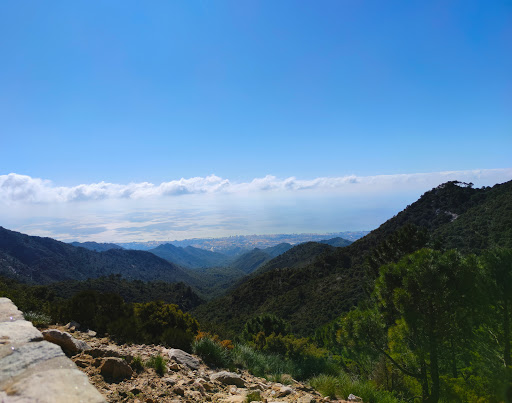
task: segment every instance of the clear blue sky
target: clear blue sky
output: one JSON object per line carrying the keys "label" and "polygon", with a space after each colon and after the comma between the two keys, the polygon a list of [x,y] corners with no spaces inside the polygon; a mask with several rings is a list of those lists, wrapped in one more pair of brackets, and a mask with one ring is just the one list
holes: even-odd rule
{"label": "clear blue sky", "polygon": [[0,174],[15,173],[52,180],[55,184],[68,186],[103,181],[122,183],[148,181],[152,183],[212,174],[240,182],[270,174],[282,178],[293,176],[305,179],[327,176],[392,174],[511,167],[512,141],[512,3],[508,1],[282,1],[4,1],[0,3]]}
{"label": "clear blue sky", "polygon": [[330,232],[373,229],[438,184],[455,178],[482,186],[512,180],[512,1],[381,1],[345,0],[323,1],[282,0],[254,1],[14,1],[0,1],[0,225],[34,235],[44,235],[62,239],[109,241],[162,240],[255,233]]}

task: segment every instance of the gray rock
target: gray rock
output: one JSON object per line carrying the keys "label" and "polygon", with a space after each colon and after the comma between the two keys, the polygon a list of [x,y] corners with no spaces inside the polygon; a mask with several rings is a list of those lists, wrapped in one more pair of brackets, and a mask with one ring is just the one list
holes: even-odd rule
{"label": "gray rock", "polygon": [[21,378],[19,381],[11,385],[8,390],[8,398],[2,401],[0,396],[0,401],[4,402],[37,402],[45,403],[62,402],[77,403],[81,402],[86,403],[101,403],[106,402],[102,395],[90,384],[86,375],[77,369],[55,369],[46,371],[34,373],[29,376]]}
{"label": "gray rock", "polygon": [[349,394],[348,398],[346,399],[350,402],[363,402],[362,398],[354,395],[353,394]]}
{"label": "gray rock", "polygon": [[132,368],[127,364],[125,360],[120,358],[114,357],[107,357],[104,361],[100,368],[100,372],[104,377],[116,380],[120,380],[131,377],[133,373]]}
{"label": "gray rock", "polygon": [[24,320],[22,312],[18,310],[16,306],[12,303],[10,299],[1,297],[0,300],[0,322],[7,322],[19,320]]}
{"label": "gray rock", "polygon": [[243,387],[246,385],[245,384],[241,377],[237,374],[225,371],[220,371],[222,372],[215,373],[210,376],[211,380],[216,381],[218,381],[224,384],[230,385],[234,385],[238,387]]}
{"label": "gray rock", "polygon": [[169,358],[181,364],[187,365],[190,368],[195,370],[199,369],[200,365],[200,361],[191,355],[182,350],[178,349],[170,349],[168,353]]}
{"label": "gray rock", "polygon": [[70,321],[65,327],[70,330],[80,330],[81,326],[78,322],[74,321]]}
{"label": "gray rock", "polygon": [[90,349],[85,352],[89,355],[90,355],[95,358],[98,357],[121,357],[121,353],[119,350],[109,347],[96,347]]}
{"label": "gray rock", "polygon": [[43,340],[43,336],[30,322],[23,320],[16,320],[18,321],[0,322],[0,345],[9,343],[14,344],[18,344],[30,342],[35,341],[39,341]]}
{"label": "gray rock", "polygon": [[279,391],[277,395],[277,397],[283,397],[289,395],[293,393],[293,389],[291,387],[283,386],[282,386]]}
{"label": "gray rock", "polygon": [[43,331],[43,335],[44,339],[50,342],[61,346],[64,351],[69,354],[73,355],[86,350],[90,349],[89,345],[83,341],[76,339],[68,333],[60,331],[56,329],[52,329]]}
{"label": "gray rock", "polygon": [[60,347],[45,341],[42,342],[30,343],[25,344],[19,347],[15,347],[7,345],[0,348],[0,384],[10,378],[18,375],[30,367],[38,363],[58,357],[65,357]]}

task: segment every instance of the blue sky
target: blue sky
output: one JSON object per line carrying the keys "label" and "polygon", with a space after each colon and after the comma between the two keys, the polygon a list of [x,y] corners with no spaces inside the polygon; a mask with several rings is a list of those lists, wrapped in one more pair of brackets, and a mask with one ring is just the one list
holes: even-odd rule
{"label": "blue sky", "polygon": [[[16,219],[0,214],[0,224],[7,222],[15,229],[35,230],[29,226],[29,217],[34,209],[46,210],[47,220],[30,217],[30,225],[44,225],[50,236],[73,237],[72,225],[67,233],[52,231],[51,213],[54,220],[72,219],[54,212],[64,211],[63,204],[75,203],[69,211],[76,211],[79,203],[103,221],[111,209],[87,195],[86,201],[71,197],[63,190],[104,182],[126,187],[129,183],[157,185],[197,177],[204,180],[212,175],[242,186],[271,175],[277,181],[432,173],[432,181],[418,181],[407,188],[385,184],[393,202],[385,209],[377,203],[367,206],[374,219],[355,229],[356,223],[338,222],[332,214],[350,215],[350,203],[344,203],[343,214],[335,208],[346,193],[317,191],[314,196],[292,198],[299,213],[287,221],[286,229],[306,229],[312,225],[296,221],[334,197],[330,208],[323,209],[331,215],[312,222],[337,222],[332,231],[372,229],[430,187],[441,171],[477,172],[473,181],[489,185],[512,178],[507,169],[512,167],[512,4],[508,1],[3,1],[0,5],[0,203],[9,203],[21,212]],[[239,231],[276,232],[271,219],[255,219]],[[258,208],[267,206],[268,218],[284,210],[268,197]],[[248,200],[229,198],[241,211],[249,211]],[[197,196],[197,211],[206,211],[212,202]],[[176,193],[164,203],[170,209],[182,203]],[[220,224],[208,233],[225,234]],[[137,208],[151,210],[140,197]],[[117,233],[105,232],[102,237],[115,237]],[[29,182],[6,176],[13,173]],[[122,207],[134,213],[135,206]]]}

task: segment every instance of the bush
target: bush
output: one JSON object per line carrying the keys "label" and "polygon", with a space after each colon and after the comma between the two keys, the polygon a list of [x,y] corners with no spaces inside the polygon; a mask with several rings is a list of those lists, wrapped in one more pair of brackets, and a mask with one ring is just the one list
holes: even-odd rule
{"label": "bush", "polygon": [[32,322],[33,325],[37,327],[48,327],[48,326],[51,322],[51,317],[47,315],[42,313],[34,312],[31,311],[29,312],[24,313],[24,318],[28,321]]}
{"label": "bush", "polygon": [[144,368],[144,364],[141,356],[139,354],[132,359],[131,365],[132,369],[138,372],[142,371]]}
{"label": "bush", "polygon": [[166,373],[167,369],[167,363],[165,359],[159,354],[151,357],[146,362],[146,367],[147,367],[155,369],[156,373],[161,376],[162,376]]}
{"label": "bush", "polygon": [[192,341],[198,332],[199,326],[198,321],[188,314],[181,311],[176,304],[166,304],[162,301],[154,301],[147,303],[138,303],[134,304],[134,312],[138,327],[146,343],[161,343],[185,350],[190,351]]}
{"label": "bush", "polygon": [[211,365],[218,367],[222,367],[227,368],[230,364],[230,358],[229,351],[218,342],[210,337],[203,337],[199,339],[194,341],[192,345],[192,349],[193,353],[201,357],[206,364]]}

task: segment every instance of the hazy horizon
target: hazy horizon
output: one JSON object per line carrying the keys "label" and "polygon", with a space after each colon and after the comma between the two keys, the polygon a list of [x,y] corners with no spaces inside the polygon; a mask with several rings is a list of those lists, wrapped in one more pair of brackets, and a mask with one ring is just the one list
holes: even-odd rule
{"label": "hazy horizon", "polygon": [[137,242],[232,236],[237,235],[295,233],[334,233],[346,231],[371,231],[415,201],[425,192],[446,181],[455,180],[474,183],[476,187],[489,186],[509,180],[512,176],[512,169],[467,171],[406,175],[385,175],[368,177],[318,178],[309,182],[295,178],[280,179],[269,176],[245,183],[214,177],[185,179],[154,185],[147,182],[127,185],[104,183],[68,187],[56,186],[50,181],[14,174],[0,176],[0,204],[4,206],[0,211],[0,221],[4,227],[32,235],[47,236],[64,241]]}

